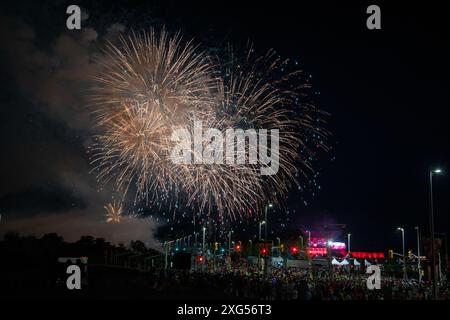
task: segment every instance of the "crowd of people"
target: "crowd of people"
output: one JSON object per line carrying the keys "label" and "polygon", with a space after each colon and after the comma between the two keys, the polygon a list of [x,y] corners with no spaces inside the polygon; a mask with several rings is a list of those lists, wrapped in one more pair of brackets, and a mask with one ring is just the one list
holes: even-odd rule
{"label": "crowd of people", "polygon": [[[213,290],[221,292],[225,297],[241,299],[286,300],[428,300],[432,299],[432,292],[431,285],[425,281],[420,283],[416,280],[407,280],[391,278],[383,279],[379,290],[375,289],[371,290],[367,288],[367,276],[359,273],[331,273],[327,271],[318,271],[311,273],[307,270],[292,268],[278,268],[266,275],[250,272],[213,272],[206,272],[196,271],[192,272],[166,271],[160,271],[153,274],[153,287],[157,290],[163,290],[169,285],[191,287],[197,290]],[[439,290],[439,299],[450,299],[450,292],[448,285],[440,283]]]}

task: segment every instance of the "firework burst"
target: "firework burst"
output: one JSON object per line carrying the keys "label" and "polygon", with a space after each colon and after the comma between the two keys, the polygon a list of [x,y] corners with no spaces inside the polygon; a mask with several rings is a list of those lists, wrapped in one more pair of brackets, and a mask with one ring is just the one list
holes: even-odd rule
{"label": "firework burst", "polygon": [[211,78],[211,65],[206,55],[196,52],[195,48],[190,42],[182,44],[179,34],[171,38],[163,30],[158,37],[152,29],[150,32],[137,35],[133,33],[129,38],[122,38],[119,46],[108,44],[105,54],[106,58],[101,61],[103,71],[100,76],[94,79],[97,84],[91,97],[93,104],[93,110],[100,132],[92,149],[92,161],[100,181],[107,182],[114,179],[118,191],[125,196],[131,186],[136,187],[135,202],[143,200],[151,204],[164,197],[177,186],[177,178],[174,174],[169,151],[171,147],[170,137],[173,129],[185,125],[190,118],[204,118],[210,111],[210,91],[215,79]]}
{"label": "firework burst", "polygon": [[[280,59],[272,50],[262,57],[254,57],[250,48],[241,62],[232,55],[227,63],[215,62],[204,53],[198,52],[191,42],[183,43],[179,35],[170,38],[164,30],[158,35],[153,29],[150,32],[123,38],[119,46],[108,44],[104,58],[102,75],[95,79],[97,84],[92,97],[94,111],[100,132],[92,149],[92,161],[99,180],[104,182],[113,181],[117,190],[125,196],[131,190],[135,191],[135,203],[145,200],[148,205],[176,202],[176,207],[190,207],[194,213],[217,213],[220,217],[233,219],[259,213],[268,201],[281,207],[291,185],[300,185],[302,181],[312,170],[311,162],[320,150],[326,150],[325,140],[328,134],[323,125],[323,112],[303,101],[304,93],[308,86],[301,71],[286,72],[290,61]],[[216,128],[223,133],[228,129],[279,129],[279,148],[276,152],[279,160],[279,173],[262,177],[259,164],[250,164],[248,159],[252,147],[243,139],[246,163],[194,163],[174,164],[170,157],[174,144],[170,137],[174,129],[184,128],[192,133],[194,122],[200,120],[206,128]],[[193,160],[197,155],[194,147],[189,155]]]}
{"label": "firework burst", "polygon": [[[310,88],[309,81],[305,79],[304,73],[294,67],[292,71],[289,71],[291,61],[281,59],[273,50],[269,50],[263,57],[253,55],[254,50],[250,47],[246,51],[242,60],[237,59],[230,48],[229,61],[223,69],[219,89],[220,104],[219,108],[224,129],[230,127],[252,129],[262,128],[279,130],[279,147],[276,152],[279,160],[279,170],[277,174],[263,176],[259,174],[258,165],[245,164],[249,174],[255,178],[251,180],[253,186],[257,188],[259,196],[253,205],[260,209],[267,203],[272,203],[281,208],[291,186],[301,186],[313,171],[312,163],[321,151],[329,151],[325,143],[329,133],[323,125],[326,114],[311,104],[305,102],[307,93]],[[246,197],[246,193],[236,193],[234,198]],[[249,153],[249,148],[246,144],[246,157]]]}
{"label": "firework burst", "polygon": [[109,203],[106,205],[104,207],[106,211],[106,222],[108,223],[112,222],[113,223],[120,223],[121,221],[122,212],[123,208],[121,203],[113,202],[114,203]]}

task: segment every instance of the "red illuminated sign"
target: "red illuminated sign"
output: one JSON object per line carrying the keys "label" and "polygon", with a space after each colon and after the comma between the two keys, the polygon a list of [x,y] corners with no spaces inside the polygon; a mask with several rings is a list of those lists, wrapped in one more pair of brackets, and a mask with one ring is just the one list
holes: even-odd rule
{"label": "red illuminated sign", "polygon": [[350,252],[351,256],[355,258],[359,258],[364,259],[364,258],[373,259],[381,259],[385,258],[385,256],[383,252],[352,252],[354,251]]}
{"label": "red illuminated sign", "polygon": [[327,253],[327,248],[311,248],[309,249],[308,250],[308,254],[311,255],[326,255]]}

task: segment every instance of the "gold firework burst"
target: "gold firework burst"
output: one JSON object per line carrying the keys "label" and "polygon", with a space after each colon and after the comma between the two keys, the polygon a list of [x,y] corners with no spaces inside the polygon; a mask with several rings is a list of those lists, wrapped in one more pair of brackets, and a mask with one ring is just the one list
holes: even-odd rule
{"label": "gold firework burst", "polygon": [[[163,30],[159,34],[153,30],[121,39],[120,45],[109,44],[106,49],[102,73],[95,78],[96,86],[91,97],[99,131],[92,149],[92,163],[99,179],[104,182],[113,181],[117,190],[125,196],[131,190],[135,191],[135,203],[145,200],[151,206],[157,203],[177,201],[183,207],[192,207],[196,212],[215,213],[232,218],[260,213],[266,202],[282,205],[290,187],[312,172],[311,160],[319,149],[326,150],[325,140],[328,134],[321,121],[322,113],[315,107],[302,101],[302,86],[306,87],[301,71],[285,72],[286,63],[270,50],[264,57],[253,57],[251,49],[242,63],[233,60],[221,69],[221,62],[213,63],[210,57],[196,48],[191,42],[183,42],[179,34],[171,37]],[[170,140],[173,129],[184,128],[192,134],[194,122],[201,120],[207,128],[216,128],[223,133],[228,129],[279,129],[279,150],[275,151],[279,161],[279,171],[276,175],[261,176],[259,164],[249,163],[250,145],[243,140],[246,160],[244,164],[216,163],[192,163],[174,164],[169,156],[175,144]],[[192,149],[191,159],[197,155]]]}
{"label": "gold firework burst", "polygon": [[182,43],[180,35],[171,37],[163,30],[158,37],[153,29],[149,32],[122,38],[120,46],[109,44],[106,50],[106,60],[102,61],[103,71],[95,80],[97,84],[91,97],[98,127],[101,132],[96,138],[97,142],[92,149],[92,161],[98,174],[99,180],[108,181],[115,179],[117,190],[126,195],[131,185],[136,188],[135,201],[145,200],[152,203],[166,196],[176,185],[177,178],[173,173],[173,164],[170,160],[170,152],[172,145],[170,138],[173,128],[184,126],[191,118],[203,118],[211,112],[210,91],[215,82],[211,74],[212,66],[206,55],[197,52],[191,42]]}
{"label": "gold firework burst", "polygon": [[106,211],[106,222],[111,223],[109,222],[116,223],[120,223],[121,221],[122,212],[123,208],[121,203],[112,202],[114,203],[109,203],[106,205],[104,207]]}

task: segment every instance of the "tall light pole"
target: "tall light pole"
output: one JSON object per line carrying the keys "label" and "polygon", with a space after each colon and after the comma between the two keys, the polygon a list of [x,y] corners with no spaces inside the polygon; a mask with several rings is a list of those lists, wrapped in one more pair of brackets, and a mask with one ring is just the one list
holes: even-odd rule
{"label": "tall light pole", "polygon": [[165,255],[164,264],[164,269],[167,270],[168,264],[168,253],[167,242],[164,242],[164,251]]}
{"label": "tall light pole", "polygon": [[308,233],[308,246],[310,246],[311,236],[311,231],[307,230],[306,229],[306,233]]}
{"label": "tall light pole", "polygon": [[266,221],[261,221],[259,224],[259,241],[263,240],[261,238],[261,226],[266,224]]}
{"label": "tall light pole", "polygon": [[[309,249],[311,245],[311,232],[310,230],[306,230],[306,231],[308,234],[308,250],[307,254],[308,260],[308,273],[310,277],[311,275],[311,255],[309,253]],[[286,260],[286,265],[287,263],[287,258]]]}
{"label": "tall light pole", "polygon": [[231,255],[231,242],[232,232],[234,231],[230,230],[228,235],[229,237],[229,252]]}
{"label": "tall light pole", "polygon": [[268,219],[267,215],[268,207],[271,208],[274,206],[271,204],[269,204],[265,206],[265,219],[264,217],[265,225],[265,234],[264,241],[267,241],[267,233],[268,223]]}
{"label": "tall light pole", "polygon": [[348,246],[347,244],[348,250],[346,251],[350,252],[351,250],[351,235],[349,232],[347,236],[348,238]]}
{"label": "tall light pole", "polygon": [[204,227],[202,228],[203,232],[202,245],[202,251],[204,255],[205,249],[205,241],[206,233],[205,235],[206,231],[206,227]]}
{"label": "tall light pole", "polygon": [[406,264],[405,247],[405,235],[404,228],[398,227],[397,230],[401,231],[402,235],[402,242],[403,266],[403,278],[406,279]]}
{"label": "tall light pole", "polygon": [[164,246],[165,254],[164,265],[164,269],[167,270],[168,268],[168,257],[169,245],[175,241],[165,241],[163,245]]}
{"label": "tall light pole", "polygon": [[[259,229],[259,240],[261,240],[261,225],[263,224],[265,225],[264,230],[265,234],[264,241],[264,248],[266,248],[267,237],[267,233],[268,217],[267,218],[268,207],[270,207],[270,209],[273,205],[271,204],[269,204],[265,206],[265,210],[264,221],[260,222]],[[267,271],[267,258],[266,260],[267,255],[267,253],[264,257],[264,263],[265,261],[264,269],[264,273],[268,272]]]}
{"label": "tall light pole", "polygon": [[433,175],[441,173],[443,171],[440,169],[433,169],[429,171],[429,181],[430,185],[429,187],[429,191],[430,201],[429,199],[430,207],[430,226],[431,242],[431,246],[432,264],[431,271],[433,287],[433,297],[436,301],[438,295],[436,281],[436,272],[435,268],[436,264],[435,250],[434,229],[434,216],[433,193]]}
{"label": "tall light pole", "polygon": [[415,229],[416,229],[417,239],[417,249],[418,265],[417,264],[418,270],[418,279],[420,283],[421,281],[421,271],[420,254],[420,233],[419,226],[416,226]]}

